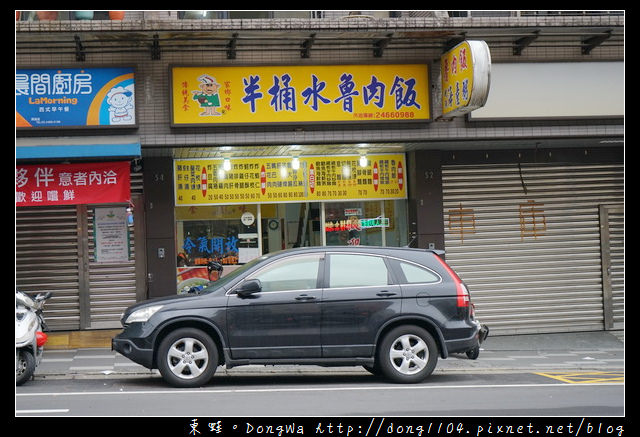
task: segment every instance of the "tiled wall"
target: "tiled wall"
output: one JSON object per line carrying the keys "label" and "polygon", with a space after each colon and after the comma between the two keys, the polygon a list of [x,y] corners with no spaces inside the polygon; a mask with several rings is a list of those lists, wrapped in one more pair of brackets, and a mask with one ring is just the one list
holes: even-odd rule
{"label": "tiled wall", "polygon": [[[598,135],[621,134],[622,125],[608,123],[573,126],[569,124],[545,124],[523,121],[516,125],[484,124],[480,127],[471,127],[460,117],[450,121],[436,121],[423,125],[383,127],[344,127],[332,126],[309,129],[266,128],[189,128],[171,129],[170,124],[168,70],[170,64],[231,65],[256,64],[318,64],[383,62],[388,63],[431,63],[434,117],[438,116],[437,101],[440,49],[387,50],[382,58],[374,58],[371,49],[337,48],[333,50],[312,50],[310,59],[301,59],[299,51],[256,50],[250,51],[238,51],[236,59],[228,60],[224,51],[183,51],[177,52],[161,51],[161,60],[152,60],[147,46],[134,53],[87,53],[84,65],[136,65],[136,79],[139,128],[137,132],[143,147],[199,146],[325,143],[444,141],[454,139],[478,139],[561,136]],[[520,56],[513,56],[512,46],[491,47],[492,62],[508,62],[604,60],[624,60],[624,47],[599,47],[586,56],[581,54],[579,46],[534,48],[528,49]],[[79,66],[72,51],[67,54],[46,53],[27,56],[16,55],[16,66]],[[149,31],[157,22],[148,17],[150,12],[133,12],[128,13],[127,20],[120,22],[100,22],[107,26],[119,26],[127,30],[143,27]],[[330,17],[316,21],[321,28],[325,26],[336,29],[344,25],[344,20]],[[287,20],[274,19],[265,24],[265,20],[249,21],[247,25],[276,27],[286,24]],[[41,27],[33,37],[60,37],[60,29],[52,33],[43,32]],[[155,19],[172,17],[170,11],[153,11]],[[175,20],[175,26],[186,26],[181,21],[203,21],[197,25],[206,27],[207,20]],[[479,26],[488,18],[478,18],[470,23]],[[43,26],[42,22],[24,23],[23,26]],[[531,20],[532,26],[538,18],[530,17],[522,20]],[[159,153],[147,148],[148,154]],[[566,23],[576,17],[565,17]],[[234,20],[218,20],[225,23]],[[144,18],[148,22],[136,21]],[[51,22],[51,26],[62,25]],[[504,20],[514,20],[504,16]]]}

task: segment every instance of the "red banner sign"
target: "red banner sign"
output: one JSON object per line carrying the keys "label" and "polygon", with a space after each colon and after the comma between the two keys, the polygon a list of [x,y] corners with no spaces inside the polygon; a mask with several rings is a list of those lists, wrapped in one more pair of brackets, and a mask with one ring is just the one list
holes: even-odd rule
{"label": "red banner sign", "polygon": [[17,207],[28,206],[63,205],[84,204],[117,203],[130,201],[130,164],[126,161],[120,162],[104,162],[69,164],[16,165],[16,185],[15,198]]}

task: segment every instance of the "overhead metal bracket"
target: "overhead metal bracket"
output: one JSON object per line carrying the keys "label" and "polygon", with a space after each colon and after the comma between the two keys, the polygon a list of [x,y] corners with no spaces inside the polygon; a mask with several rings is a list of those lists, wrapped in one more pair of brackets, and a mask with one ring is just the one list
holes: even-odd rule
{"label": "overhead metal bracket", "polygon": [[374,48],[373,53],[374,57],[382,57],[384,50],[388,45],[393,37],[393,33],[388,33],[386,37],[375,42],[374,43]]}
{"label": "overhead metal bracket", "polygon": [[161,53],[158,34],[154,34],[152,43],[151,48],[151,59],[154,60],[160,60],[161,58]]}
{"label": "overhead metal bracket", "polygon": [[301,50],[300,54],[301,58],[310,58],[310,52],[311,48],[315,41],[316,34],[314,33],[315,34],[311,34],[309,38],[308,38],[303,42],[301,46]]}
{"label": "overhead metal bracket", "polygon": [[588,55],[592,50],[600,45],[612,36],[612,30],[607,30],[604,34],[591,37],[582,41],[582,55]]}
{"label": "overhead metal bracket", "polygon": [[227,47],[227,59],[236,59],[236,54],[237,54],[236,50],[238,35],[238,33],[233,33],[232,37],[226,47]]}
{"label": "overhead metal bracket", "polygon": [[85,61],[86,57],[85,50],[84,52],[84,47],[80,39],[79,35],[74,35],[75,45],[75,55],[76,61],[82,62]]}
{"label": "overhead metal bracket", "polygon": [[520,38],[514,42],[513,55],[517,56],[521,55],[523,50],[526,48],[539,37],[540,30],[535,30],[532,35]]}

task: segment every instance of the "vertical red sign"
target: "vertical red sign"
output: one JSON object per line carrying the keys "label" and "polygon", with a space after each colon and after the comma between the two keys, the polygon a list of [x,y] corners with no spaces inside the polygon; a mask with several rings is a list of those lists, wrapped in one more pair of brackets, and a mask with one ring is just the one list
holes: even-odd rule
{"label": "vertical red sign", "polygon": [[377,192],[379,185],[379,172],[378,163],[376,160],[374,163],[373,169],[373,173],[372,178],[374,189]]}
{"label": "vertical red sign", "polygon": [[204,166],[202,167],[201,178],[201,189],[203,197],[206,197],[207,187],[207,174],[206,167]]}
{"label": "vertical red sign", "polygon": [[261,193],[264,195],[266,191],[266,173],[265,166],[263,165],[261,166],[260,175],[260,183]]}
{"label": "vertical red sign", "polygon": [[309,171],[309,186],[311,194],[313,194],[315,189],[316,182],[315,171],[313,163],[311,163]]}

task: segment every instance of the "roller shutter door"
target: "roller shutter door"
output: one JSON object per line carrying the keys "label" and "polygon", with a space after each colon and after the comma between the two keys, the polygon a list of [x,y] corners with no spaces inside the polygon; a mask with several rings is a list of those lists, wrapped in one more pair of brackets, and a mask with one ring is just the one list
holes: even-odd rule
{"label": "roller shutter door", "polygon": [[107,328],[121,328],[120,317],[126,308],[136,302],[137,280],[135,240],[135,226],[140,224],[140,217],[135,217],[134,226],[129,227],[129,235],[130,253],[128,261],[103,263],[95,262],[94,251],[95,247],[94,230],[94,208],[88,208],[88,234],[89,268],[90,300],[89,304],[90,312],[90,328],[94,329]]}
{"label": "roller shutter door", "polygon": [[[446,259],[468,284],[480,320],[490,326],[495,334],[584,331],[604,329],[603,290],[601,264],[599,206],[603,204],[624,203],[623,165],[513,165],[443,166],[443,186]],[[617,285],[616,296],[624,295]]]}
{"label": "roller shutter door", "polygon": [[612,213],[609,218],[610,238],[610,250],[612,266],[611,274],[613,307],[613,329],[624,329],[624,228],[624,211],[623,207],[619,207],[617,212]]}
{"label": "roller shutter door", "polygon": [[[143,188],[141,173],[131,173],[131,194],[134,207],[134,223],[129,228],[129,235],[130,253],[129,260],[116,263],[99,263],[95,262],[94,250],[95,246],[94,233],[94,215],[95,209],[91,207],[87,208],[87,221],[89,265],[88,273],[89,291],[89,329],[121,328],[120,316],[127,307],[146,297],[145,279],[146,273],[146,267],[144,259],[144,247],[136,248],[136,242],[141,243],[144,239],[143,234],[144,212],[142,196]],[[124,207],[129,205],[120,205]]]}
{"label": "roller shutter door", "polygon": [[600,205],[602,264],[603,290],[605,313],[605,329],[624,329],[624,205],[608,205]]}
{"label": "roller shutter door", "polygon": [[80,313],[79,284],[80,280],[79,265],[78,224],[76,206],[68,207],[38,207],[16,208],[16,245],[15,264],[16,288],[21,291],[32,293],[52,291],[53,297],[47,301],[45,309],[46,322],[52,330],[77,330],[80,326]]}
{"label": "roller shutter door", "polygon": [[131,173],[131,193],[136,205],[134,227],[130,227],[130,260],[118,263],[96,263],[94,255],[93,222],[94,209],[90,205],[16,208],[16,287],[22,291],[33,293],[50,291],[54,294],[45,307],[45,318],[52,331],[89,329],[120,328],[119,317],[126,307],[146,297],[145,280],[146,268],[144,260],[144,248],[136,247],[136,242],[144,242],[143,227],[142,175]]}

